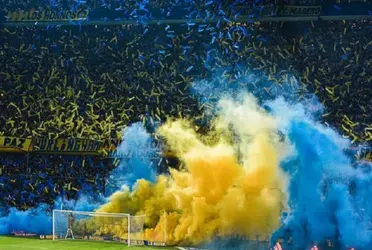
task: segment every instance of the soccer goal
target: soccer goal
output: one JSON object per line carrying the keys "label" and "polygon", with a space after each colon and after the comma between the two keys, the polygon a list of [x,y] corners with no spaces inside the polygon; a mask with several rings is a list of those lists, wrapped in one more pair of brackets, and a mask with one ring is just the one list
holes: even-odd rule
{"label": "soccer goal", "polygon": [[118,213],[87,212],[81,211],[59,210],[53,210],[53,240],[72,240],[76,239],[80,240],[109,241],[121,242],[128,245],[144,245],[144,228],[145,216],[132,216],[128,214]]}

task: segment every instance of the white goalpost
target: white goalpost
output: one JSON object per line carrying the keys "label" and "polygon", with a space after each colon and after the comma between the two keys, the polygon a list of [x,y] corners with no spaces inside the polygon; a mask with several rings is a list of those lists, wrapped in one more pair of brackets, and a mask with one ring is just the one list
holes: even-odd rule
{"label": "white goalpost", "polygon": [[53,240],[72,240],[77,239],[82,240],[105,241],[112,241],[121,242],[128,245],[144,245],[144,228],[145,216],[131,216],[130,214],[118,213],[88,212],[82,211],[60,210],[53,210],[52,236]]}

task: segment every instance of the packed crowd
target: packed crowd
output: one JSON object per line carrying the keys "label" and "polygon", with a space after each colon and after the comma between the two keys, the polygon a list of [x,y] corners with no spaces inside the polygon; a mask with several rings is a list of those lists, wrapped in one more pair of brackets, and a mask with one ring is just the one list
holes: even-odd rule
{"label": "packed crowd", "polygon": [[[199,113],[196,101],[186,92],[192,78],[185,70],[193,64],[180,63],[175,56],[180,55],[178,44],[168,44],[163,39],[167,32],[158,33],[157,45],[153,45],[152,35],[157,31],[154,26],[149,28],[142,38],[143,28],[130,26],[119,27],[99,28],[90,27],[80,33],[76,28],[60,28],[38,31],[32,28],[17,29],[17,32],[5,29],[2,37],[6,47],[2,48],[4,67],[1,71],[2,91],[0,106],[4,114],[0,119],[1,126],[7,135],[50,137],[48,138],[67,137],[78,137],[96,139],[121,137],[119,133],[125,125],[139,120],[144,122],[158,120],[177,115],[190,116]],[[154,57],[151,61],[150,56]]]}
{"label": "packed crowd", "polygon": [[77,199],[80,194],[85,193],[91,195],[103,193],[105,192],[106,181],[109,173],[113,168],[112,164],[107,159],[103,159],[99,157],[88,156],[84,157],[80,156],[42,156],[38,155],[27,157],[16,154],[12,155],[7,154],[5,155],[0,155],[0,193],[2,198],[0,201],[0,207],[8,208],[15,207],[21,210],[26,210],[42,203],[53,207],[56,197],[63,197],[74,200]]}
{"label": "packed crowd", "polygon": [[372,143],[372,120],[370,114],[372,110],[372,90],[371,86],[372,74],[371,68],[372,60],[371,54],[372,50],[372,44],[370,32],[372,21],[361,21],[349,22],[341,21],[339,22],[329,22],[324,27],[313,29],[308,33],[303,40],[299,39],[291,45],[296,46],[298,45],[303,47],[303,51],[299,50],[293,61],[297,71],[301,73],[301,81],[307,85],[309,90],[317,94],[328,109],[324,116],[326,121],[337,126],[342,133],[350,137],[353,142],[363,143],[364,141]]}
{"label": "packed crowd", "polygon": [[[168,25],[91,27],[43,27],[2,28],[0,55],[2,68],[0,72],[0,109],[3,114],[0,118],[1,133],[8,136],[60,138],[68,137],[98,139],[121,137],[122,127],[136,121],[152,125],[157,121],[163,121],[169,117],[184,117],[202,121],[204,109],[209,105],[199,105],[196,97],[190,95],[192,81],[201,78],[208,79],[220,72],[233,84],[237,84],[245,74],[264,72],[275,85],[288,81],[288,75],[296,75],[302,84],[300,88],[317,94],[328,110],[324,115],[325,121],[337,127],[354,142],[372,141],[370,112],[372,108],[370,83],[372,79],[370,54],[372,48],[371,35],[371,21],[340,21],[314,24],[310,24],[305,35],[298,37],[289,37],[285,35],[271,35],[281,31],[281,23],[240,25],[220,24],[219,29],[215,24],[195,26],[172,26]],[[242,71],[241,65],[248,65]]]}

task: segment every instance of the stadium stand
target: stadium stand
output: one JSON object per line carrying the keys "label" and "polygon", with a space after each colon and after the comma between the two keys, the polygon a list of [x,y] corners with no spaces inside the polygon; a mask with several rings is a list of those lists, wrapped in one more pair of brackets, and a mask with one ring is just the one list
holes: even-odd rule
{"label": "stadium stand", "polygon": [[26,210],[30,208],[35,207],[42,203],[46,204],[53,208],[54,202],[58,196],[65,197],[72,200],[76,199],[80,190],[91,195],[104,193],[109,172],[114,168],[108,159],[102,159],[101,157],[65,156],[44,155],[22,156],[18,154],[7,154],[5,155],[0,155],[0,192],[3,198],[1,201],[0,206],[7,208],[14,207],[20,210]]}
{"label": "stadium stand", "polygon": [[[225,68],[231,68],[229,76],[232,83],[237,83],[233,73],[237,64],[246,63],[253,71],[264,70],[277,85],[287,79],[289,73],[300,76],[305,88],[316,93],[327,108],[325,119],[357,143],[372,140],[368,127],[372,125],[368,112],[371,108],[371,90],[368,86],[372,79],[364,76],[370,75],[371,38],[363,31],[371,29],[371,21],[337,21],[325,23],[319,23],[314,27],[309,27],[305,35],[300,37],[270,36],[273,32],[280,33],[280,24],[254,24],[244,27],[248,36],[235,28],[230,37],[216,38],[212,45],[208,33],[193,29],[185,35],[177,32],[169,38],[166,25],[142,27],[129,26],[97,27],[85,27],[81,32],[75,27],[62,27],[41,29],[30,27],[2,29],[1,62],[4,66],[0,72],[1,88],[0,107],[4,113],[0,120],[3,135],[24,137],[33,136],[52,138],[68,137],[98,139],[120,137],[120,132],[126,124],[151,118],[164,121],[167,116],[186,117],[197,117],[200,111],[196,100],[187,93],[194,76],[209,77]],[[205,48],[223,52],[211,58],[211,54],[202,52]],[[157,43],[153,46],[150,38],[155,34]],[[232,27],[225,26],[226,31]]]}

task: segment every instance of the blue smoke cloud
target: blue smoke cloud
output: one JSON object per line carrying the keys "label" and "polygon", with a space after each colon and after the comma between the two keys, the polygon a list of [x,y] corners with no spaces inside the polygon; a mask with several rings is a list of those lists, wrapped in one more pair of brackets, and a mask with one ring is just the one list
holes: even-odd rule
{"label": "blue smoke cloud", "polygon": [[269,100],[273,100],[280,96],[291,102],[297,102],[298,99],[295,94],[298,89],[298,82],[294,76],[288,76],[288,80],[280,84],[273,83],[265,74],[244,70],[240,67],[238,67],[239,70],[234,75],[234,80],[238,81],[231,84],[230,79],[224,76],[228,76],[231,69],[226,69],[215,73],[212,79],[203,79],[196,81],[192,84],[191,93],[192,94],[198,97],[201,103],[211,103],[216,104],[222,97],[227,96],[235,98],[240,98],[242,93],[249,92],[255,96],[261,104]]}
{"label": "blue smoke cloud", "polygon": [[[0,235],[6,235],[10,234],[15,231],[24,231],[25,233],[29,233],[42,234],[47,235],[52,233],[52,213],[48,206],[43,203],[36,208],[25,211],[20,211],[12,207],[8,213],[4,212],[0,213]],[[58,196],[53,209],[73,210],[80,211],[92,211],[98,207],[106,201],[102,197],[100,201],[91,199],[88,195],[81,195],[79,199],[75,201],[69,200],[65,200]]]}
{"label": "blue smoke cloud", "polygon": [[278,238],[291,239],[294,249],[305,249],[315,243],[323,243],[329,240],[336,243],[337,248],[352,247],[359,249],[372,249],[372,229],[371,222],[372,208],[369,196],[372,190],[371,182],[372,178],[371,169],[372,165],[367,163],[359,163],[353,164],[345,152],[349,146],[349,142],[332,129],[312,120],[303,105],[299,104],[290,106],[280,98],[269,105],[276,117],[280,117],[282,129],[295,150],[295,154],[284,162],[282,166],[289,176],[289,211],[283,222],[283,226],[272,236],[273,244]]}
{"label": "blue smoke cloud", "polygon": [[324,108],[320,103],[315,95],[305,92],[300,101],[297,94],[298,86],[296,79],[292,79],[283,85],[273,84],[267,77],[248,72],[245,76],[240,76],[239,84],[230,84],[227,80],[217,76],[211,81],[203,80],[194,84],[192,93],[199,97],[201,103],[211,103],[210,114],[212,118],[216,109],[214,105],[222,97],[226,95],[238,98],[240,93],[248,91],[256,96],[262,106],[274,115],[280,124],[280,132],[293,147],[293,154],[282,160],[281,166],[288,175],[289,188],[286,192],[288,196],[288,211],[283,214],[282,225],[272,236],[272,244],[278,239],[289,240],[294,249],[308,249],[316,243],[326,245],[328,240],[334,243],[336,249],[343,249],[347,247],[354,247],[358,249],[372,249],[372,203],[368,195],[372,192],[372,163],[362,162],[353,159],[349,140],[345,139],[327,124],[323,125],[319,121],[320,115],[324,112]]}
{"label": "blue smoke cloud", "polygon": [[44,204],[38,207],[38,208],[26,211],[19,211],[12,207],[7,215],[2,218],[0,214],[0,235],[5,235],[10,234],[15,231],[23,231],[27,233],[46,234],[50,234],[52,230],[52,217],[46,212],[47,208]]}
{"label": "blue smoke cloud", "polygon": [[88,211],[93,211],[98,208],[99,208],[99,206],[105,203],[105,198],[102,196],[100,196],[92,198],[90,194],[81,194],[78,200],[69,200],[63,199],[59,196],[55,202],[54,208],[56,209],[65,210]]}
{"label": "blue smoke cloud", "polygon": [[[298,103],[298,97],[296,93],[299,89],[299,84],[295,77],[291,75],[288,75],[288,79],[282,83],[273,83],[266,75],[248,70],[243,70],[242,67],[238,67],[238,72],[234,74],[234,79],[238,82],[231,83],[229,79],[225,77],[232,69],[227,69],[216,72],[211,79],[203,79],[193,82],[191,90],[191,94],[196,96],[204,109],[204,117],[203,124],[208,124],[215,116],[217,112],[217,104],[220,99],[226,96],[231,97],[236,100],[241,99],[244,95],[241,93],[248,93],[252,94],[256,97],[258,102],[263,108],[268,109],[267,102],[269,101],[273,101],[280,96],[282,98],[289,103]],[[322,105],[312,106],[313,110],[312,115],[317,116],[322,113],[323,109]],[[309,100],[318,99],[313,95],[304,93],[303,102],[309,102]],[[311,103],[315,103],[313,100]]]}
{"label": "blue smoke cloud", "polygon": [[158,154],[159,150],[155,145],[154,139],[152,137],[146,130],[141,123],[135,123],[124,130],[122,143],[118,147],[115,155],[121,160],[117,168],[112,171],[109,181],[111,185],[109,192],[108,190],[109,195],[118,190],[124,185],[130,188],[140,179],[144,179],[149,181],[154,182],[156,178],[156,166],[154,162],[159,160]]}

